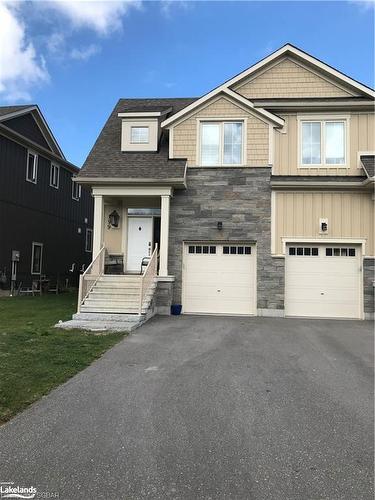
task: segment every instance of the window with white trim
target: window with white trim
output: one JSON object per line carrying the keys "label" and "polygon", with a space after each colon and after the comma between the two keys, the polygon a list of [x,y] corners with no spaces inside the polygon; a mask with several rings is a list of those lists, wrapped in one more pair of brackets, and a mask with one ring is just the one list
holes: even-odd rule
{"label": "window with white trim", "polygon": [[319,251],[318,247],[289,247],[288,252],[290,257],[291,256],[319,256]]}
{"label": "window with white trim", "polygon": [[188,253],[191,254],[207,254],[205,255],[212,254],[216,254],[216,246],[208,245],[189,245],[188,249]]}
{"label": "window with white trim", "polygon": [[77,201],[79,201],[81,196],[81,187],[78,183],[73,181],[73,178],[72,181],[72,198]]}
{"label": "window with white trim", "polygon": [[301,120],[300,125],[300,162],[301,166],[329,166],[327,167],[335,166],[346,165],[347,121],[343,119],[327,119],[325,120]]}
{"label": "window with white trim", "polygon": [[201,122],[200,135],[200,164],[203,166],[239,165],[243,164],[243,133],[244,127],[242,121],[222,122],[210,122]]}
{"label": "window with white trim", "polygon": [[59,166],[55,165],[56,164],[51,163],[50,170],[50,186],[55,188],[58,189],[59,187]]}
{"label": "window with white trim", "polygon": [[93,233],[92,229],[88,228],[86,229],[85,242],[85,251],[88,252],[92,252],[93,237]]}
{"label": "window with white trim", "polygon": [[354,248],[333,248],[327,247],[326,250],[326,256],[331,257],[355,257],[356,255],[356,249]]}
{"label": "window with white trim", "polygon": [[140,127],[131,126],[131,141],[129,141],[133,144],[148,144],[149,142],[149,127],[144,126]]}
{"label": "window with white trim", "polygon": [[40,275],[42,271],[42,263],[43,245],[42,243],[34,242],[32,242],[32,249],[31,270],[31,274],[35,274]]}
{"label": "window with white trim", "polygon": [[28,151],[27,158],[26,180],[35,184],[37,183],[37,173],[38,155],[31,151]]}

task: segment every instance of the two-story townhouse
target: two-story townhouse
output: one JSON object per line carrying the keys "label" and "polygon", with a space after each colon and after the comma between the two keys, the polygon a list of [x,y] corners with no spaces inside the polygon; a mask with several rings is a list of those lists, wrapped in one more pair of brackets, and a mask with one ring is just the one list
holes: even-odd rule
{"label": "two-story townhouse", "polygon": [[0,107],[0,274],[2,288],[9,288],[12,280],[13,287],[28,286],[44,277],[46,285],[60,283],[77,284],[80,271],[92,261],[93,200],[89,189],[81,187],[71,180],[80,170],[74,165],[67,161],[37,105]]}
{"label": "two-story townhouse", "polygon": [[[92,188],[94,199],[94,220],[93,263],[81,282],[79,308],[80,313],[131,313],[145,315],[151,310],[168,314],[171,304],[182,305],[182,312],[188,314],[222,314],[352,318],[363,318],[373,316],[374,248],[374,165],[375,143],[374,91],[294,46],[288,44],[199,98],[172,99],[119,99],[79,174],[78,182]],[[121,276],[109,275],[108,260],[114,259],[120,266]]]}

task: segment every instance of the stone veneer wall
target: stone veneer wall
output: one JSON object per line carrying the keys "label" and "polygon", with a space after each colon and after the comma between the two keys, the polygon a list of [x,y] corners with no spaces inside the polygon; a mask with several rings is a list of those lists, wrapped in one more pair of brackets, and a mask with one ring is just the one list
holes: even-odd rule
{"label": "stone veneer wall", "polygon": [[366,316],[369,315],[369,316],[374,314],[374,291],[373,282],[375,279],[375,258],[365,258],[363,261],[363,273],[364,295],[364,311]]}
{"label": "stone veneer wall", "polygon": [[[203,240],[217,241],[244,240],[256,240],[257,250],[257,304],[259,314],[268,312],[264,310],[273,310],[278,315],[284,307],[284,258],[271,258],[271,206],[270,167],[242,168],[221,168],[188,168],[187,177],[187,190],[176,191],[171,201],[170,216],[169,265],[169,274],[175,276],[173,287],[173,303],[181,303],[182,277],[182,253],[184,241]],[[217,221],[223,221],[223,228],[220,232],[217,228]]]}
{"label": "stone veneer wall", "polygon": [[155,309],[157,314],[165,315],[169,315],[171,311],[171,307],[173,299],[173,288],[174,282],[167,282],[159,281],[157,285],[155,296]]}

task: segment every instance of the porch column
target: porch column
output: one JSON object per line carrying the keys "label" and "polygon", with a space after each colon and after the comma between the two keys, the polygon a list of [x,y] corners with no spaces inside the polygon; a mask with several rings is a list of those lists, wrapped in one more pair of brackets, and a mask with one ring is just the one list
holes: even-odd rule
{"label": "porch column", "polygon": [[161,215],[160,238],[160,249],[159,256],[160,254],[159,267],[159,276],[168,276],[168,254],[169,232],[169,221],[170,199],[170,195],[161,195]]}
{"label": "porch column", "polygon": [[103,195],[94,195],[94,207],[93,242],[93,261],[98,254],[102,246],[103,242]]}

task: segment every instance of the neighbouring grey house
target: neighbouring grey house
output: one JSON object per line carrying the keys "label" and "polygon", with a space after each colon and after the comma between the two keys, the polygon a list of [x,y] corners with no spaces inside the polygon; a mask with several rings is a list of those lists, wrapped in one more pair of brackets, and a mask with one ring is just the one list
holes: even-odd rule
{"label": "neighbouring grey house", "polygon": [[79,168],[67,160],[52,133],[42,113],[37,105],[16,105],[14,106],[0,106],[0,285],[6,289],[12,288],[30,292],[40,290],[41,282],[44,289],[62,287],[68,284],[78,286],[79,275],[92,260],[93,199],[87,187],[82,188],[71,179],[79,173]]}
{"label": "neighbouring grey house", "polygon": [[260,315],[345,318],[362,319],[373,315],[374,247],[374,162],[375,146],[374,91],[294,46],[288,44],[199,98],[119,99],[76,180],[83,186],[90,186],[94,197],[93,263],[81,279],[79,309],[80,314],[132,314],[141,318],[153,312],[169,314],[172,305],[181,305],[184,314]]}

